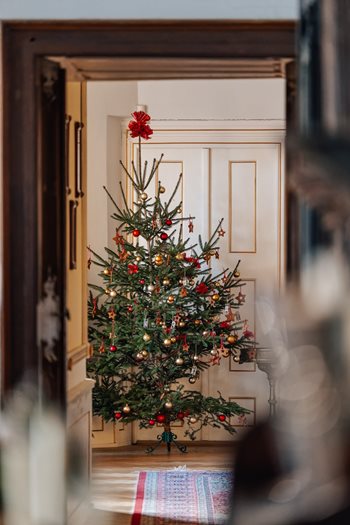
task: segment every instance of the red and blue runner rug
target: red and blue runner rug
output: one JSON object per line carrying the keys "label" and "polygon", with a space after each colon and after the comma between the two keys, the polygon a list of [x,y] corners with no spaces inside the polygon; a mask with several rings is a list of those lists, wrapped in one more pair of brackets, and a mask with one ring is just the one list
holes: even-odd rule
{"label": "red and blue runner rug", "polygon": [[231,472],[215,471],[166,470],[162,471],[154,471],[140,472],[137,487],[135,506],[131,525],[195,525],[220,525],[226,522],[228,518],[232,488],[232,476]]}

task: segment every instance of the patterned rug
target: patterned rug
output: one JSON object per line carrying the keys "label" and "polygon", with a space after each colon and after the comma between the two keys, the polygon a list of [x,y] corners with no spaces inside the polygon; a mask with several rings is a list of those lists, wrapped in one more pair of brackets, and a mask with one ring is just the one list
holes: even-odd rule
{"label": "patterned rug", "polygon": [[232,483],[232,476],[231,472],[213,471],[163,470],[165,471],[154,471],[140,472],[138,481],[134,513],[132,518],[131,525],[163,525],[200,524],[221,525],[227,520],[230,502]]}

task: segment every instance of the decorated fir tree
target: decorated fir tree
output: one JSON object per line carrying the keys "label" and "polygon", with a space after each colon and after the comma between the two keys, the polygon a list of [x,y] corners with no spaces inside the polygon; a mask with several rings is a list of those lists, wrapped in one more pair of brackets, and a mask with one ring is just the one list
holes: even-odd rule
{"label": "decorated fir tree", "polygon": [[122,420],[127,423],[138,421],[141,428],[151,428],[157,423],[163,425],[162,441],[167,442],[168,450],[175,437],[171,430],[172,422],[182,420],[187,427],[185,434],[193,439],[202,426],[222,427],[230,433],[236,432],[229,418],[234,415],[244,416],[248,411],[234,402],[226,401],[218,391],[217,397],[205,397],[198,391],[186,387],[185,383],[195,384],[200,374],[211,366],[219,366],[221,358],[232,358],[241,364],[254,358],[254,334],[248,330],[246,321],[240,320],[238,309],[244,299],[238,266],[214,276],[210,268],[210,258],[219,256],[219,240],[224,234],[221,220],[210,239],[204,242],[199,235],[198,245],[190,245],[184,234],[184,226],[193,232],[193,218],[180,216],[182,203],[173,203],[181,177],[169,198],[165,198],[166,190],[159,181],[154,199],[148,196],[147,191],[154,179],[162,157],[151,166],[142,163],[141,138],[148,140],[153,132],[149,125],[150,117],[142,111],[133,113],[133,120],[128,124],[131,137],[139,139],[138,160],[129,172],[122,163],[122,167],[134,190],[135,202],[129,207],[122,184],[120,189],[125,209],[117,204],[106,188],[109,197],[116,207],[112,218],[116,220],[115,251],[107,248],[104,258],[91,250],[93,261],[100,268],[101,286],[91,285],[89,304],[89,335],[94,351],[88,365],[89,374],[97,381],[93,393],[94,413],[101,416],[105,421]]}

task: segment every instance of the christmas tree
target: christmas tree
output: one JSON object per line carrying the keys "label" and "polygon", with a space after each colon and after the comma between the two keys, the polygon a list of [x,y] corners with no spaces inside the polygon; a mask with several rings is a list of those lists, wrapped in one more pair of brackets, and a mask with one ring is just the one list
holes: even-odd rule
{"label": "christmas tree", "polygon": [[152,167],[142,163],[141,139],[148,140],[153,132],[149,125],[150,116],[141,111],[133,113],[133,120],[128,124],[131,137],[138,138],[138,160],[129,171],[122,162],[122,167],[133,189],[136,201],[129,207],[122,184],[120,188],[124,208],[119,206],[105,187],[104,189],[116,207],[112,218],[116,220],[115,251],[105,247],[106,256],[102,257],[93,251],[93,262],[100,268],[101,286],[91,285],[89,304],[89,337],[93,347],[93,354],[88,364],[89,375],[97,381],[93,393],[94,412],[106,421],[116,419],[127,423],[138,421],[141,428],[150,428],[158,423],[165,427],[160,440],[166,442],[169,450],[175,436],[170,429],[174,420],[182,420],[187,426],[186,434],[192,439],[203,426],[222,427],[230,433],[236,432],[229,417],[237,415],[243,418],[248,411],[234,402],[226,401],[218,391],[218,397],[205,397],[198,391],[186,387],[184,383],[195,384],[200,374],[211,366],[219,365],[221,358],[231,358],[241,363],[254,359],[255,349],[254,334],[248,330],[247,322],[240,319],[238,310],[244,299],[238,266],[213,277],[210,267],[211,257],[219,258],[219,240],[225,233],[220,222],[209,240],[204,242],[199,235],[198,245],[189,246],[189,239],[184,239],[184,224],[192,233],[194,225],[192,217],[181,217],[182,203],[173,203],[181,177],[169,198],[165,200],[166,189],[159,182],[153,199],[146,192],[154,179],[162,159],[154,160]]}

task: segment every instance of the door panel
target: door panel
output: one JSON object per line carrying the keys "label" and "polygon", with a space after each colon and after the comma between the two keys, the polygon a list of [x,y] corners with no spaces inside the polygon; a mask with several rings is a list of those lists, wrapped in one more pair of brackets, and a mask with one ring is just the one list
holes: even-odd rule
{"label": "door panel", "polygon": [[[174,199],[174,205],[183,199],[183,215],[195,217],[193,234],[184,231],[184,237],[190,236],[192,241],[197,242],[199,233],[205,238],[209,237],[223,216],[225,237],[220,240],[220,260],[212,259],[213,273],[219,273],[225,268],[234,268],[238,260],[241,260],[240,269],[243,285],[241,291],[247,297],[239,312],[242,319],[248,321],[249,327],[256,335],[260,347],[270,344],[264,337],[264,331],[258,326],[257,305],[264,304],[264,312],[269,308],[270,302],[284,281],[283,259],[283,165],[283,131],[273,132],[246,129],[244,134],[230,130],[195,130],[193,125],[188,132],[177,130],[158,130],[154,133],[153,140],[142,145],[142,159],[151,163],[163,153],[164,157],[158,171],[158,180],[166,187],[165,200],[175,185],[179,173],[183,171],[183,181],[178,190],[178,200]],[[221,360],[221,364],[210,368],[193,387],[206,395],[217,395],[218,390],[224,396],[253,411],[246,419],[237,420],[237,437],[248,427],[267,414],[269,392],[266,374],[257,369],[255,363],[239,365],[232,358]],[[203,428],[197,439],[210,440],[231,440],[231,436],[221,429]],[[161,429],[141,430],[134,424],[134,440],[154,439]],[[137,154],[137,144],[130,140],[129,159],[134,160]],[[182,429],[175,428],[179,437],[183,438]]]}

